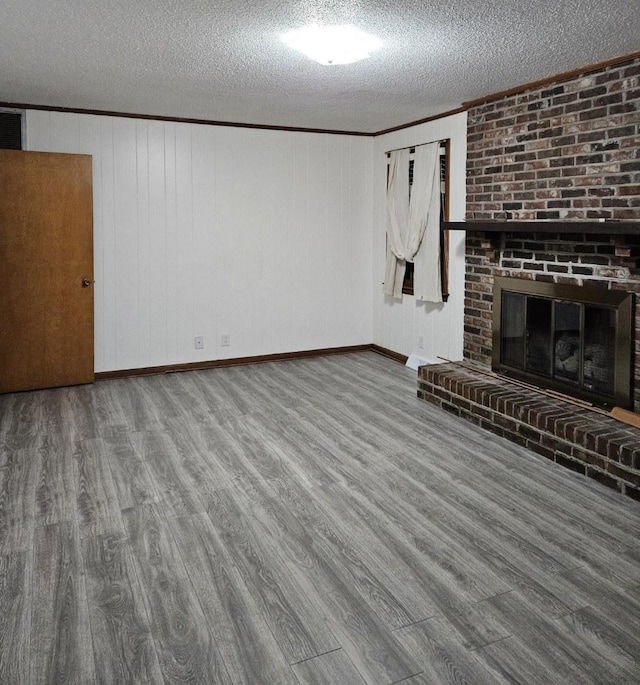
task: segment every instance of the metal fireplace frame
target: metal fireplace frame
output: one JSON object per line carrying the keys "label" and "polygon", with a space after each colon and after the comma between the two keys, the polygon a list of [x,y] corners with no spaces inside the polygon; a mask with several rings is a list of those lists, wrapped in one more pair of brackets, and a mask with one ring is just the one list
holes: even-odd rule
{"label": "metal fireplace frame", "polygon": [[[604,407],[617,406],[627,408],[632,407],[632,366],[633,350],[634,294],[626,291],[616,291],[591,287],[543,282],[517,278],[496,277],[494,281],[493,294],[492,351],[492,370],[505,376],[518,379],[546,388],[562,392]],[[503,291],[556,300],[609,307],[617,311],[615,350],[614,389],[613,398],[581,388],[574,388],[548,377],[513,367],[501,361],[502,295]]]}

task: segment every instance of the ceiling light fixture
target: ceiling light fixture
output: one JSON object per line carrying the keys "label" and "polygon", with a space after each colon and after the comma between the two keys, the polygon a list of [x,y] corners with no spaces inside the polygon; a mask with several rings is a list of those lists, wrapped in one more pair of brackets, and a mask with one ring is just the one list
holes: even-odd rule
{"label": "ceiling light fixture", "polygon": [[327,65],[350,64],[368,58],[373,51],[381,47],[381,40],[351,25],[328,26],[312,25],[288,32],[282,36],[283,41],[288,45],[321,64]]}

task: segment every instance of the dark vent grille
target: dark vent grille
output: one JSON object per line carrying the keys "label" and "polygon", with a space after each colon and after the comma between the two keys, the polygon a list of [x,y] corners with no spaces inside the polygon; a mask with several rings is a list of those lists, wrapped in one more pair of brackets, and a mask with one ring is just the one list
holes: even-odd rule
{"label": "dark vent grille", "polygon": [[22,137],[21,114],[10,112],[0,112],[0,149],[14,149],[18,150],[22,149]]}

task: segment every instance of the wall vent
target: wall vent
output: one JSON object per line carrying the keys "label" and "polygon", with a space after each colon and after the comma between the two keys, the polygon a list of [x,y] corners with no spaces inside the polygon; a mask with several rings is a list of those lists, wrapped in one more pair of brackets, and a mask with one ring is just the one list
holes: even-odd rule
{"label": "wall vent", "polygon": [[14,112],[0,111],[0,149],[9,149],[22,150],[22,117],[20,113]]}

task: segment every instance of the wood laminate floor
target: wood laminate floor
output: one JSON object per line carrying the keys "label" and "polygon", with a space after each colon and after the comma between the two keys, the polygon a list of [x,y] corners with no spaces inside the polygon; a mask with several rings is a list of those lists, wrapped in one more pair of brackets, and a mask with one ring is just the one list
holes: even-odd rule
{"label": "wood laminate floor", "polygon": [[97,383],[87,386],[0,396],[0,682],[4,685],[127,683],[287,685],[566,684],[640,683],[640,504],[417,400],[415,373],[372,352]]}

